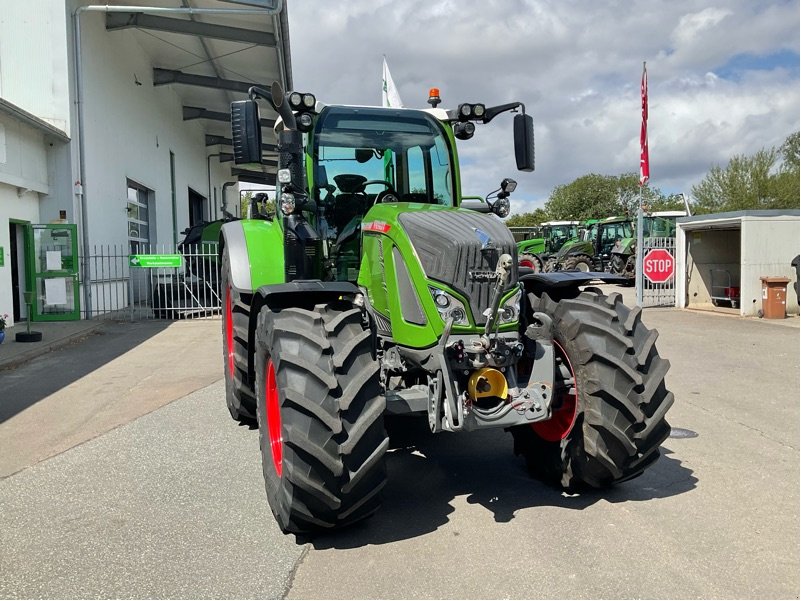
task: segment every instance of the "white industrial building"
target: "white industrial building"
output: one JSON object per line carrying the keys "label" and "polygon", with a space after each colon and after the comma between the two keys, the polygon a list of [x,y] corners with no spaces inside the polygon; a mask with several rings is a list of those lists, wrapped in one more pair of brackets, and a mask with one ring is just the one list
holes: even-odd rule
{"label": "white industrial building", "polygon": [[743,316],[756,316],[762,308],[762,277],[787,277],[786,314],[799,314],[799,304],[793,283],[797,282],[796,268],[790,264],[799,253],[799,210],[791,210],[762,210],[730,212],[681,218],[677,220],[676,243],[676,308],[726,309]]}
{"label": "white industrial building", "polygon": [[[286,6],[279,0],[124,0],[96,6],[76,0],[4,0],[0,14],[0,314],[9,314],[11,322],[27,317],[23,291],[34,291],[34,319],[68,319],[97,313],[98,299],[120,284],[107,274],[94,273],[91,257],[98,246],[134,250],[141,244],[175,244],[190,224],[219,217],[223,190],[230,190],[232,211],[237,181],[273,185],[275,164],[268,161],[259,172],[234,169],[230,145],[229,102],[246,97],[250,85],[268,86],[275,79],[292,89]],[[263,113],[265,154],[275,150],[271,115],[266,109]],[[64,230],[33,227],[39,224],[64,224]],[[72,242],[80,258],[69,257]]]}

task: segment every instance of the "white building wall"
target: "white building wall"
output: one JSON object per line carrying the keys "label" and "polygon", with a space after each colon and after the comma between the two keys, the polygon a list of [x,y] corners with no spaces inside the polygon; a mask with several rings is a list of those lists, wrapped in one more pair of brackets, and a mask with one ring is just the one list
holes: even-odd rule
{"label": "white building wall", "polygon": [[[188,187],[208,197],[207,154],[217,150],[207,149],[201,124],[196,121],[182,121],[182,102],[170,86],[156,87],[152,85],[152,65],[130,31],[106,32],[103,13],[84,13],[82,17],[82,48],[84,83],[85,193],[87,197],[89,244],[123,244],[127,243],[126,182],[130,179],[154,191],[157,239],[152,242],[169,243],[173,241],[170,152],[175,153],[177,231],[188,227]],[[225,172],[216,159],[212,159],[212,186],[224,179]]]}
{"label": "white building wall", "polygon": [[9,314],[9,325],[13,324],[12,273],[9,232],[9,219],[35,223],[39,222],[39,193],[48,191],[47,153],[42,133],[3,114],[0,114],[0,245],[3,255],[3,264],[0,268],[0,315]]}
{"label": "white building wall", "polygon": [[767,218],[743,217],[742,228],[741,284],[741,315],[755,315],[762,306],[762,284],[760,276],[779,276],[789,278],[786,309],[788,314],[799,314],[799,307],[792,284],[796,279],[795,269],[790,263],[799,252],[800,239],[799,232],[799,218],[790,216]]}
{"label": "white building wall", "polygon": [[9,185],[44,193],[49,192],[46,144],[44,140],[44,134],[0,112],[0,182]]}
{"label": "white building wall", "polygon": [[2,0],[0,11],[0,97],[12,103],[70,135],[70,111],[68,70],[67,17],[65,3],[60,0]]}

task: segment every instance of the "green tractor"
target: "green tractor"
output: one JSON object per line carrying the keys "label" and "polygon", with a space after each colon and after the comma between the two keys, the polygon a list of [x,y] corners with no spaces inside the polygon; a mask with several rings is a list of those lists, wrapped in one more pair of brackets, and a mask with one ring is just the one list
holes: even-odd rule
{"label": "green tractor", "polygon": [[[558,269],[567,270],[576,269],[580,271],[600,270],[623,276],[627,285],[634,282],[636,267],[636,234],[632,223],[626,217],[612,217],[602,220],[588,220],[585,224],[585,229],[582,239],[566,244],[558,254],[556,260]],[[645,214],[643,223],[644,249],[650,248],[655,238],[675,237],[676,219],[687,214],[683,211],[658,211]]]}
{"label": "green tractor", "polygon": [[624,217],[611,217],[603,220],[590,220],[584,223],[584,231],[581,238],[564,245],[555,257],[555,269],[559,271],[577,270],[582,272],[603,271],[622,276],[626,282],[634,278],[634,230],[630,221]]}
{"label": "green tractor", "polygon": [[655,461],[670,429],[664,417],[674,398],[663,382],[670,363],[657,354],[655,333],[641,324],[639,311],[625,308],[619,295],[605,296],[599,289],[581,288],[594,278],[614,280],[609,274],[559,273],[518,275],[514,238],[500,218],[509,213],[509,196],[517,184],[509,178],[470,210],[463,206],[456,140],[469,140],[478,124],[486,124],[506,111],[514,111],[514,146],[518,170],[533,171],[533,120],[519,101],[494,107],[466,102],[451,110],[437,108],[439,97],[430,97],[428,110],[326,105],[310,94],[283,91],[277,82],[270,91],[252,87],[249,99],[231,104],[235,161],[254,164],[261,161],[261,134],[257,98],[266,99],[279,114],[275,127],[279,148],[277,214],[224,224],[220,239],[226,405],[235,421],[257,421],[267,498],[280,527],[286,532],[313,533],[357,522],[377,512],[386,478],[385,456],[390,445],[384,422],[386,414],[410,414],[426,421],[432,433],[500,429],[511,431],[514,452],[522,456],[533,474],[568,490],[606,486],[635,477]]}
{"label": "green tractor", "polygon": [[536,272],[548,272],[554,270],[555,262],[555,254],[566,244],[578,239],[578,233],[579,221],[551,221],[542,223],[539,237],[517,242],[517,248],[520,267],[526,267]]}

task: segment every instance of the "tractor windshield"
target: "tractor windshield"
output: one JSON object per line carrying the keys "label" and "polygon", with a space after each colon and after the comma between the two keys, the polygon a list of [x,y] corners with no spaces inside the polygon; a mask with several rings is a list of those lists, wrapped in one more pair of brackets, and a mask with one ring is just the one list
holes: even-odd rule
{"label": "tractor windshield", "polygon": [[430,115],[419,111],[353,107],[328,107],[322,111],[316,126],[313,150],[315,195],[318,201],[339,203],[357,201],[358,211],[363,215],[381,193],[388,189],[400,202],[418,202],[453,206],[453,173],[447,140],[440,124]]}
{"label": "tractor windshield", "polygon": [[667,218],[655,216],[644,217],[644,237],[675,237],[676,222],[676,218]]}

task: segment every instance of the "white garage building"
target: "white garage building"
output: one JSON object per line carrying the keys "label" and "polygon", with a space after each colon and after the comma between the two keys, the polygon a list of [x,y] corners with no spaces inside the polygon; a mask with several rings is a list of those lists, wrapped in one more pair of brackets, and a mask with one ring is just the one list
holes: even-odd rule
{"label": "white garage building", "polygon": [[[279,81],[288,89],[292,88],[287,13],[282,0],[124,0],[94,5],[80,0],[4,0],[0,17],[0,314],[9,314],[11,323],[27,317],[23,292],[34,291],[34,320],[76,319],[97,314],[101,298],[118,286],[125,295],[124,272],[112,277],[98,270],[91,259],[97,248],[117,247],[126,253],[146,244],[174,244],[188,225],[219,217],[223,190],[241,181],[267,185],[274,184],[275,161],[254,172],[233,168],[230,144],[229,102],[245,98],[249,87]],[[275,152],[272,113],[264,107],[264,154]],[[47,285],[50,278],[59,280],[58,286]]]}
{"label": "white garage building", "polygon": [[756,316],[762,307],[762,277],[788,277],[786,310],[788,314],[799,314],[799,304],[793,285],[797,280],[796,269],[790,263],[799,253],[799,210],[760,210],[722,213],[681,218],[677,220],[676,243],[676,308],[723,309],[745,316]]}

